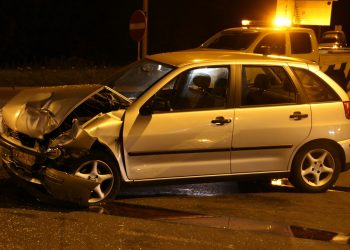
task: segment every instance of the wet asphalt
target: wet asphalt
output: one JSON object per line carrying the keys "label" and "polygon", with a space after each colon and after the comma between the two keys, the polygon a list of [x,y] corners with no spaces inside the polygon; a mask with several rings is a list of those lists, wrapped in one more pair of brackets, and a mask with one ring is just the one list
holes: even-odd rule
{"label": "wet asphalt", "polygon": [[234,182],[182,185],[161,185],[133,186],[124,187],[119,197],[111,203],[86,209],[72,209],[40,203],[14,184],[4,171],[0,168],[0,249],[349,249],[350,223],[350,173],[343,174],[333,189],[323,194],[309,194],[299,193],[292,187],[287,185],[266,187],[243,185]]}

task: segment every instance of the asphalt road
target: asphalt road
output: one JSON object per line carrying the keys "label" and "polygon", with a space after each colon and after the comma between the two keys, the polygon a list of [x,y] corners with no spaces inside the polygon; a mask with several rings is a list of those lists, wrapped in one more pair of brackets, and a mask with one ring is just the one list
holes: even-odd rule
{"label": "asphalt road", "polygon": [[126,187],[115,201],[103,206],[82,210],[64,208],[40,203],[13,184],[4,171],[0,168],[0,249],[349,249],[348,237],[350,232],[350,172],[342,175],[333,190],[320,194],[309,194],[299,193],[289,186],[273,186],[269,188],[262,188],[252,185],[248,188],[243,188],[235,182],[183,185]]}

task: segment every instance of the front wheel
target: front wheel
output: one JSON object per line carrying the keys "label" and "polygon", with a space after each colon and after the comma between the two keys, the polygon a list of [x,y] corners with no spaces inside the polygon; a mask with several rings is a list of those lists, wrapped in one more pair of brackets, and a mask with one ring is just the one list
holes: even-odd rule
{"label": "front wheel", "polygon": [[323,145],[312,143],[302,148],[296,155],[293,161],[290,176],[290,182],[298,189],[305,192],[324,192],[334,184],[337,179],[340,172],[341,166],[338,153],[331,144],[326,143]]}
{"label": "front wheel", "polygon": [[91,194],[89,200],[89,204],[97,204],[102,202],[107,201],[115,197],[119,190],[120,186],[120,176],[119,171],[112,157],[105,153],[100,151],[96,151],[89,154],[89,155],[78,160],[75,165],[72,169],[72,174],[80,177],[84,179],[95,181],[100,183],[94,188]]}

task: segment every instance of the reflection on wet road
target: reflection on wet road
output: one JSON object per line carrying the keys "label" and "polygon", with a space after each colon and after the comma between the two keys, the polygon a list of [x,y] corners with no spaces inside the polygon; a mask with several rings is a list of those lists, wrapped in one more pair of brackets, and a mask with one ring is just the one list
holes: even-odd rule
{"label": "reflection on wet road", "polygon": [[[219,216],[204,212],[190,212],[173,209],[168,209],[152,206],[129,204],[128,199],[133,200],[139,198],[169,197],[171,199],[177,197],[221,197],[230,196],[247,192],[256,193],[274,193],[278,192],[285,193],[296,193],[295,189],[285,180],[275,180],[271,186],[261,186],[253,182],[226,182],[202,184],[176,185],[169,185],[129,186],[122,190],[119,201],[111,202],[102,206],[93,206],[86,210],[81,210],[91,213],[95,213],[112,216],[133,218],[137,219],[157,221],[165,223],[187,225],[209,228],[248,232],[260,233],[292,238],[307,239],[341,244],[346,245],[350,245],[350,234],[331,231],[321,230],[314,228],[307,228],[296,225],[292,225],[265,220],[240,218],[233,216]],[[0,195],[2,202],[9,203],[9,205],[2,204],[3,208],[14,206],[30,210],[37,210],[57,212],[73,212],[77,210],[59,208],[56,206],[47,206],[32,199],[24,197],[22,192],[15,189],[12,185],[8,179],[2,179],[0,183]],[[350,187],[336,186],[331,191],[342,192],[350,192]],[[5,189],[7,194],[2,193]]]}
{"label": "reflection on wet road", "polygon": [[[128,204],[120,202],[114,202],[98,207],[91,207],[88,211],[108,215],[146,219],[161,221],[169,223],[175,223],[198,226],[231,230],[238,231],[249,231],[261,233],[267,233],[281,236],[323,241],[350,245],[350,234],[340,233],[279,223],[230,217],[220,216],[213,216],[204,214],[187,212],[147,206]],[[257,192],[262,191],[266,191],[266,187],[271,191],[296,192],[290,183],[284,179],[282,180],[273,180],[271,186],[266,186],[262,187],[253,182],[239,183],[234,182],[202,184],[195,184],[180,186],[166,186],[160,189],[159,187],[150,188],[140,187],[133,187],[123,192],[122,197],[134,196],[133,194],[144,196],[162,196],[167,195],[207,197],[225,195],[236,193],[253,191]],[[350,188],[336,186],[330,191],[336,191],[349,192]]]}
{"label": "reflection on wet road", "polygon": [[100,206],[91,207],[86,211],[102,214],[125,217],[154,220],[170,223],[174,223],[197,226],[229,230],[238,231],[248,231],[260,233],[267,233],[281,236],[323,241],[334,243],[350,245],[350,234],[339,233],[297,226],[271,222],[230,217],[220,216],[214,216],[196,213],[187,212],[154,207],[122,203],[123,202],[113,202]]}
{"label": "reflection on wet road", "polygon": [[236,182],[232,181],[224,182],[200,183],[193,184],[169,185],[149,185],[135,186],[131,185],[121,191],[120,197],[127,197],[168,196],[180,196],[203,197],[211,197],[229,195],[240,193],[255,192],[265,192],[269,191],[278,192],[280,191],[285,192],[295,192],[295,189],[291,186],[287,180],[275,180],[271,183],[256,181],[246,181]]}

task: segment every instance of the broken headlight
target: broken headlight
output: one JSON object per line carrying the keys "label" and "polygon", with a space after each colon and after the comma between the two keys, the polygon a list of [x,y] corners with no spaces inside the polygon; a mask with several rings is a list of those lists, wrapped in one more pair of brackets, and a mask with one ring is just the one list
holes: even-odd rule
{"label": "broken headlight", "polygon": [[58,148],[48,148],[48,150],[46,152],[46,156],[50,159],[56,159],[61,156],[62,153],[60,149]]}

